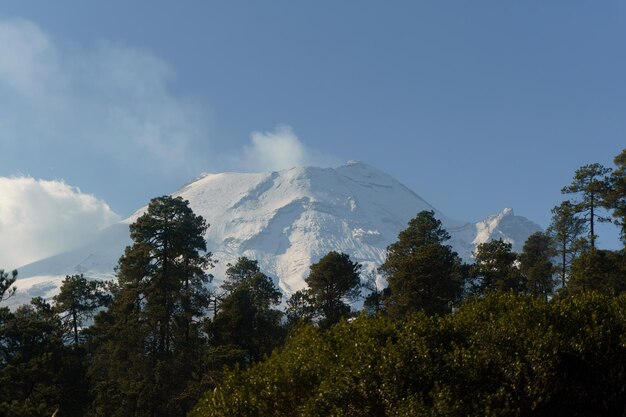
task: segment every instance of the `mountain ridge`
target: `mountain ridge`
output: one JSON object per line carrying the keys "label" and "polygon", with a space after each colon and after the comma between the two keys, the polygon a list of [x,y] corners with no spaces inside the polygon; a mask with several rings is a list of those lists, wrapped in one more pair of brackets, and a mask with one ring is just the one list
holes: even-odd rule
{"label": "mountain ridge", "polygon": [[[512,243],[518,251],[528,235],[541,227],[508,209],[478,222],[459,221],[449,218],[416,193],[389,175],[363,162],[353,161],[337,168],[297,167],[281,171],[258,173],[226,173],[204,174],[172,194],[189,201],[195,213],[205,218],[210,225],[206,235],[207,246],[219,262],[212,272],[216,277],[214,285],[219,285],[227,265],[242,255],[257,260],[262,270],[272,276],[285,294],[290,294],[304,287],[309,266],[331,250],[344,252],[363,265],[365,270],[374,271],[384,261],[387,246],[397,239],[398,234],[420,210],[433,210],[451,236],[449,243],[465,260],[469,260],[476,245],[492,238],[502,238]],[[64,275],[82,273],[92,278],[114,278],[114,268],[125,247],[131,242],[127,228],[146,210],[145,205],[127,218],[105,230],[94,240],[77,249],[35,262],[19,269],[18,290],[24,297],[35,295],[50,297],[57,289]]]}

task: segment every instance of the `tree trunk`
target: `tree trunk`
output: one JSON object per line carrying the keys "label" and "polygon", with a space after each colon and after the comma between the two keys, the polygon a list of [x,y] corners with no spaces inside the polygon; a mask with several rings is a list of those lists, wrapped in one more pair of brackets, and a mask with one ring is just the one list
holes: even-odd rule
{"label": "tree trunk", "polygon": [[73,330],[74,328],[74,341],[76,346],[78,346],[79,342],[78,332],[77,325],[77,313],[75,308],[72,308]]}

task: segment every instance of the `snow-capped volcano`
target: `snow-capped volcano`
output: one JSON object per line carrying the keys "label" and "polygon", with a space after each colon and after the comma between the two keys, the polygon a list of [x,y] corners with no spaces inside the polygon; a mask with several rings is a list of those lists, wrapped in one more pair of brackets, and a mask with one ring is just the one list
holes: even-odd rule
{"label": "snow-capped volcano", "polygon": [[[194,212],[204,217],[210,225],[206,236],[207,246],[219,263],[217,268],[211,271],[219,284],[227,263],[233,262],[240,256],[256,259],[264,272],[276,278],[281,289],[288,294],[304,287],[309,266],[331,250],[343,252],[372,270],[384,261],[387,246],[397,240],[398,234],[417,213],[423,210],[433,210],[452,237],[450,243],[460,256],[469,260],[476,244],[495,238],[502,238],[513,243],[515,250],[521,250],[521,245],[532,232],[540,230],[539,226],[522,217],[517,216],[509,209],[478,223],[458,221],[449,218],[392,177],[364,163],[352,162],[338,168],[305,167],[267,173],[231,173],[207,174],[186,185],[174,194],[188,200]],[[131,244],[127,226],[145,211],[145,206],[127,219],[106,230],[95,240],[77,249],[20,268],[18,284],[19,302],[27,301],[33,296],[51,296],[66,274],[84,273],[88,277],[112,277],[114,268],[126,245]]]}

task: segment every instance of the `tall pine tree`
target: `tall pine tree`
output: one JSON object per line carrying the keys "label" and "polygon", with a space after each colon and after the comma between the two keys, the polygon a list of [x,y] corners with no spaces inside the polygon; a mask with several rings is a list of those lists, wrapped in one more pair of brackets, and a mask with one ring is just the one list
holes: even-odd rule
{"label": "tall pine tree", "polygon": [[204,311],[208,298],[205,286],[210,277],[203,271],[211,264],[211,254],[207,253],[204,235],[208,226],[202,217],[195,215],[183,199],[166,196],[152,199],[146,211],[130,228],[133,243],[120,259],[118,269],[118,288],[114,290],[112,307],[98,323],[107,329],[107,338],[99,349],[92,371],[97,386],[96,414],[127,416],[184,416],[195,400],[194,396],[199,390],[189,386],[199,383],[200,371],[197,366],[204,345],[198,320]]}
{"label": "tall pine tree", "polygon": [[68,334],[76,347],[80,341],[80,332],[86,321],[92,318],[99,308],[108,304],[110,297],[106,292],[104,282],[96,280],[89,280],[82,275],[65,276],[58,295],[54,296],[55,308],[61,319],[67,334]]}
{"label": "tall pine tree", "polygon": [[513,291],[514,292],[522,292],[526,288],[524,277],[516,266],[517,254],[512,251],[512,244],[499,239],[484,243],[479,244],[474,254],[475,260],[471,273],[475,281],[474,288],[477,293],[484,294],[492,291],[503,292]]}
{"label": "tall pine tree", "polygon": [[591,249],[595,249],[595,242],[596,238],[595,229],[595,225],[597,221],[608,221],[607,217],[600,214],[600,208],[606,206],[605,198],[609,187],[609,179],[608,175],[612,170],[594,162],[593,164],[585,165],[576,170],[572,183],[562,189],[562,193],[579,195],[579,199],[573,203],[574,211],[583,215],[589,226],[589,241]]}
{"label": "tall pine tree", "polygon": [[423,310],[430,314],[448,313],[462,295],[464,281],[461,262],[457,254],[445,242],[451,238],[439,220],[435,218],[433,211],[423,211],[410,221],[407,228],[399,234],[398,241],[388,247],[387,257],[380,269],[387,279],[389,286],[388,296],[385,301],[386,307],[391,315],[400,318],[414,311]]}
{"label": "tall pine tree", "polygon": [[527,239],[519,256],[519,268],[524,278],[527,293],[533,296],[547,300],[549,296],[553,293],[555,283],[554,276],[556,269],[552,261],[556,253],[554,246],[554,242],[548,234],[541,232],[535,232]]}
{"label": "tall pine tree", "polygon": [[328,328],[350,314],[351,309],[348,303],[357,299],[360,291],[360,264],[351,260],[347,254],[331,251],[310,267],[310,274],[305,280],[308,286],[308,296],[317,317],[322,328]]}
{"label": "tall pine tree", "polygon": [[624,149],[614,160],[616,167],[611,174],[610,179],[610,187],[606,197],[606,204],[608,209],[612,210],[612,214],[614,218],[614,222],[620,227],[621,237],[622,242],[626,247],[626,149]]}
{"label": "tall pine tree", "polygon": [[552,210],[552,218],[551,223],[548,229],[549,234],[555,243],[555,248],[557,253],[558,265],[558,271],[560,278],[562,289],[566,286],[572,261],[581,251],[586,246],[586,242],[582,236],[586,230],[586,221],[577,216],[575,208],[570,201],[564,201],[559,206],[555,206]]}
{"label": "tall pine tree", "polygon": [[268,354],[283,341],[283,330],[281,324],[282,312],[276,309],[281,299],[282,294],[270,277],[260,271],[257,261],[242,257],[233,265],[228,264],[225,280],[221,287],[225,292],[218,311],[207,326],[212,349],[220,348],[222,355],[227,352],[226,348],[230,347],[232,352],[236,352],[240,362],[249,363],[261,359],[263,355]]}

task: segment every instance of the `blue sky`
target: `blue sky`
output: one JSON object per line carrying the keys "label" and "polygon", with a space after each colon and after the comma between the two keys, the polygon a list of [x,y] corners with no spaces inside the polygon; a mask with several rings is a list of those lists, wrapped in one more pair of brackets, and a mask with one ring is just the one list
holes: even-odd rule
{"label": "blue sky", "polygon": [[[28,175],[36,179],[61,180],[105,201],[123,218],[155,196],[170,193],[203,171],[278,169],[295,164],[335,165],[348,160],[362,160],[394,176],[450,217],[476,221],[507,207],[547,227],[551,208],[564,199],[559,190],[569,183],[576,167],[596,161],[608,165],[626,145],[626,3],[619,1],[445,1],[372,2],[368,1],[183,1],[57,1],[4,0],[0,8],[0,176]],[[616,244],[615,236],[608,232],[599,239],[609,246]]]}

